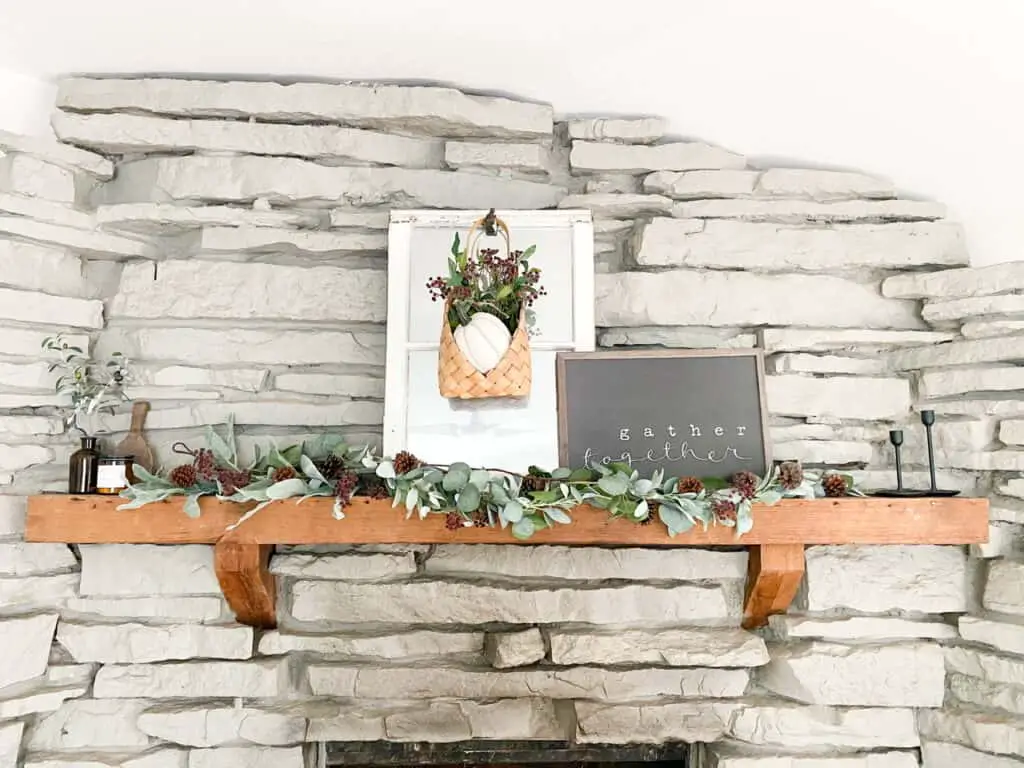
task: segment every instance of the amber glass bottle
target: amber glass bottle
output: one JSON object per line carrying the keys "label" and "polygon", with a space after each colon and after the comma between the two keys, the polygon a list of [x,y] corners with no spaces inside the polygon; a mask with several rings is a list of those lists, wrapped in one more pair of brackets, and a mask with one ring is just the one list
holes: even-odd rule
{"label": "amber glass bottle", "polygon": [[97,473],[99,458],[97,447],[97,438],[86,436],[81,438],[81,448],[71,455],[69,465],[69,493],[76,494],[90,494],[96,492]]}

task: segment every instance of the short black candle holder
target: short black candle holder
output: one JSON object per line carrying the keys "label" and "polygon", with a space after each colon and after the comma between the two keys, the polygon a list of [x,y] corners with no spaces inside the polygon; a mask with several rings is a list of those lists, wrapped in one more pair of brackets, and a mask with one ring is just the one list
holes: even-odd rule
{"label": "short black candle holder", "polygon": [[937,484],[937,477],[935,461],[932,428],[935,422],[935,413],[931,410],[921,411],[921,421],[925,428],[930,480],[930,486],[926,489],[908,489],[904,487],[901,448],[903,441],[903,432],[899,430],[891,430],[889,434],[890,442],[894,449],[897,480],[897,487],[893,489],[883,489],[872,491],[870,495],[880,497],[905,498],[952,497],[960,494],[959,490],[938,489]]}

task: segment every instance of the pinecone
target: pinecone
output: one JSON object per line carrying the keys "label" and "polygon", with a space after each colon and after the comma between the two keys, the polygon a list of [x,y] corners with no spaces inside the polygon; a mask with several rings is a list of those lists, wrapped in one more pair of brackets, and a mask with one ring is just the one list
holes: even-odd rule
{"label": "pinecone", "polygon": [[847,495],[847,481],[843,476],[837,473],[832,473],[825,476],[821,481],[824,492],[827,497],[842,497]]}
{"label": "pinecone", "polygon": [[546,477],[540,474],[536,474],[537,469],[531,468],[526,475],[522,477],[521,488],[523,492],[542,491],[549,489],[551,481],[550,477]]}
{"label": "pinecone", "polygon": [[725,499],[717,499],[712,502],[711,508],[716,519],[719,523],[735,522],[737,518],[736,506],[731,500]]}
{"label": "pinecone", "polygon": [[732,476],[731,481],[732,485],[740,494],[744,499],[751,499],[755,496],[760,480],[754,473],[747,471],[739,471]]}
{"label": "pinecone", "polygon": [[171,470],[169,474],[169,481],[180,488],[189,488],[195,485],[198,479],[196,470],[193,465],[180,465]]}
{"label": "pinecone", "polygon": [[212,481],[216,479],[217,472],[216,461],[212,451],[209,449],[200,449],[195,452],[193,464],[199,480]]}
{"label": "pinecone", "polygon": [[275,483],[290,479],[295,478],[297,473],[294,468],[288,465],[275,468],[271,475],[271,480]]}
{"label": "pinecone", "polygon": [[800,486],[804,480],[804,473],[801,464],[795,461],[786,461],[779,464],[778,479],[779,483],[784,490],[793,490]]}
{"label": "pinecone", "polygon": [[481,528],[489,526],[489,520],[486,512],[479,510],[474,513],[472,520],[475,527],[479,527]]}
{"label": "pinecone", "polygon": [[677,492],[681,493],[700,494],[704,489],[704,484],[699,478],[691,476],[687,476],[679,479],[677,483]]}
{"label": "pinecone", "polygon": [[458,514],[454,512],[450,512],[446,515],[445,526],[448,530],[456,530],[463,527],[463,518]]}
{"label": "pinecone", "polygon": [[222,488],[224,494],[229,495],[234,494],[237,490],[246,486],[251,482],[250,472],[238,470],[226,469],[218,471],[217,478]]}
{"label": "pinecone", "polygon": [[337,479],[345,469],[343,460],[332,454],[319,462],[317,467],[323,476],[328,480]]}
{"label": "pinecone", "polygon": [[658,514],[660,507],[660,503],[655,501],[650,501],[648,504],[648,515],[638,521],[640,525],[649,525],[654,522]]}
{"label": "pinecone", "polygon": [[413,470],[423,466],[423,462],[411,453],[407,451],[400,451],[395,456],[392,463],[396,475],[403,475]]}

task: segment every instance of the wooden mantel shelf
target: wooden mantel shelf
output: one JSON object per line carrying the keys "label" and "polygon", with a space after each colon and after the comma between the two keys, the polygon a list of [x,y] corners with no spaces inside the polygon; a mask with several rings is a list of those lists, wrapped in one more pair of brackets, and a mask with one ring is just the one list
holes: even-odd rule
{"label": "wooden mantel shelf", "polygon": [[405,508],[392,508],[390,500],[355,499],[346,508],[345,520],[333,519],[331,499],[285,500],[274,502],[231,531],[227,530],[252,506],[206,498],[201,501],[202,514],[197,519],[185,516],[181,499],[147,505],[137,510],[117,510],[123,500],[117,497],[46,494],[29,499],[25,539],[31,542],[94,543],[215,544],[215,567],[226,599],[240,622],[261,627],[274,627],[276,586],[267,566],[274,544],[345,544],[434,543],[631,546],[744,546],[750,548],[744,627],[761,626],[771,614],[787,611],[804,573],[804,545],[814,544],[977,544],[988,540],[988,500],[973,498],[936,498],[914,499],[853,498],[782,501],[772,506],[755,506],[753,530],[740,538],[728,527],[697,528],[672,538],[660,524],[644,526],[625,520],[611,520],[605,511],[580,506],[570,514],[574,523],[540,531],[527,541],[516,541],[506,528],[446,529],[443,515],[431,515],[425,520],[406,520]]}

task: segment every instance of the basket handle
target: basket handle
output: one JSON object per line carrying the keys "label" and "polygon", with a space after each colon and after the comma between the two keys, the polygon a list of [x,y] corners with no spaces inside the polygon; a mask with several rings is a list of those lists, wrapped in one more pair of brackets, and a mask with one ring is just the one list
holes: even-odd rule
{"label": "basket handle", "polygon": [[467,235],[467,253],[472,254],[477,247],[481,236],[485,234],[491,235],[500,234],[504,241],[507,255],[511,254],[509,229],[506,223],[495,215],[495,209],[492,208],[485,216],[473,222]]}

